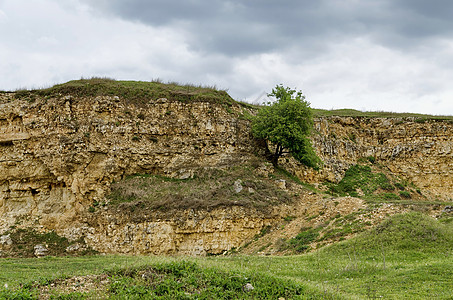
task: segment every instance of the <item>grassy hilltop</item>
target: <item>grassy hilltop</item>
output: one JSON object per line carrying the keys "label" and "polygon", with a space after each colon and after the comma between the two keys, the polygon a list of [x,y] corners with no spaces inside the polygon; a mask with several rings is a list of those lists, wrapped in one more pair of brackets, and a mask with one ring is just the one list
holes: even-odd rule
{"label": "grassy hilltop", "polygon": [[198,86],[189,84],[181,85],[177,83],[163,83],[159,81],[146,82],[140,81],[118,81],[106,78],[94,78],[88,79],[75,80],[53,86],[48,88],[32,90],[19,90],[15,92],[15,99],[26,99],[33,102],[37,97],[57,97],[63,95],[71,95],[75,97],[117,96],[122,98],[131,103],[138,104],[142,104],[148,101],[162,98],[166,98],[171,101],[180,101],[184,102],[197,101],[220,102],[232,103],[234,100],[230,97],[226,91],[218,90],[214,87],[210,87]]}
{"label": "grassy hilltop", "polygon": [[[140,81],[119,81],[107,78],[93,78],[87,79],[74,80],[47,88],[29,90],[25,89],[15,91],[15,99],[25,99],[32,101],[38,97],[52,97],[64,95],[71,95],[79,97],[100,96],[118,96],[123,98],[130,102],[137,104],[143,104],[152,99],[165,98],[175,101],[202,101],[226,103],[230,104],[236,101],[230,97],[226,91],[217,89],[215,86],[205,86],[189,84],[180,84],[175,82],[165,83],[159,80],[155,80],[150,82]],[[397,118],[415,118],[421,120],[453,120],[453,116],[436,116],[423,114],[411,113],[377,112],[367,112],[351,109],[337,109],[333,110],[317,109],[313,109],[314,117],[320,117],[331,116]],[[251,108],[259,108],[259,106],[241,102],[237,102]]]}

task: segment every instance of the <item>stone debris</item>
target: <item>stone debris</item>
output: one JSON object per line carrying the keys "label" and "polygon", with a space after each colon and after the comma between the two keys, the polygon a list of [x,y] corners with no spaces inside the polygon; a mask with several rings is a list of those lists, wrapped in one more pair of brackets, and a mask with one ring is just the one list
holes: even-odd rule
{"label": "stone debris", "polygon": [[252,284],[248,283],[246,284],[242,287],[242,288],[244,292],[250,292],[254,290],[254,288]]}
{"label": "stone debris", "polygon": [[452,213],[453,211],[453,206],[446,206],[443,210],[442,212],[445,213]]}
{"label": "stone debris", "polygon": [[[101,295],[104,293],[110,283],[110,279],[108,275],[104,274],[100,275],[95,275],[77,276],[65,279],[58,279],[51,283],[50,284],[39,287],[40,293],[40,299],[52,299],[50,295],[57,293],[61,293],[65,294],[70,293],[86,293],[96,291],[91,299],[104,299]],[[99,294],[99,298],[97,297]]]}
{"label": "stone debris", "polygon": [[243,190],[242,181],[239,179],[235,181],[233,185],[233,188],[236,193],[240,193]]}
{"label": "stone debris", "polygon": [[274,173],[274,168],[271,163],[262,163],[257,169],[256,167],[255,173],[260,176],[267,178],[270,176],[268,175]]}
{"label": "stone debris", "polygon": [[277,182],[277,186],[281,189],[282,189],[286,190],[286,180],[280,179],[275,182]]}
{"label": "stone debris", "polygon": [[76,243],[69,246],[65,249],[67,253],[68,252],[70,253],[81,252],[87,250],[87,246],[80,243]]}
{"label": "stone debris", "polygon": [[34,248],[34,253],[36,257],[43,257],[48,255],[48,251],[47,247],[41,244],[36,244]]}
{"label": "stone debris", "polygon": [[9,246],[13,244],[13,242],[10,236],[10,234],[6,235],[0,236],[0,245],[3,246]]}

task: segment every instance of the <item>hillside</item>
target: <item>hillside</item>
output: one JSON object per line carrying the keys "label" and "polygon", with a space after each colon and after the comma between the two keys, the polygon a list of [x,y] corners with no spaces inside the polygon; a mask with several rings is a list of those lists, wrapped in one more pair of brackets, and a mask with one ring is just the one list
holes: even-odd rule
{"label": "hillside", "polygon": [[[250,135],[250,116],[255,113],[256,107],[235,101],[225,92],[211,88],[149,82],[126,82],[103,79],[73,81],[46,89],[0,93],[0,232],[3,255],[33,256],[33,246],[26,251],[17,251],[27,238],[36,243],[47,243],[47,248],[57,254],[81,253],[94,250],[102,253],[207,255],[238,251],[246,253],[290,253],[305,251],[347,238],[375,225],[385,216],[416,209],[439,217],[447,204],[451,204],[453,191],[452,118],[411,115],[371,115],[334,116],[335,112],[317,111],[312,141],[325,166],[318,172],[307,168],[288,157],[280,161],[282,169],[275,169],[265,159],[263,146]],[[54,250],[50,233],[65,239],[66,249]],[[309,237],[301,246],[297,242]]]}

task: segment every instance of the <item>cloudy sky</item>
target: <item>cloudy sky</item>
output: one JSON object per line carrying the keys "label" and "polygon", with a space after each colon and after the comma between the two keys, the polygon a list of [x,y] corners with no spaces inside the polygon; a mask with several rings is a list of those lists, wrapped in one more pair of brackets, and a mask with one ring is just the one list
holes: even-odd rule
{"label": "cloudy sky", "polygon": [[234,99],[252,102],[259,100],[278,83],[302,90],[314,108],[348,108],[453,115],[453,0],[245,0],[241,1],[195,0],[0,0],[0,90],[45,87],[82,77],[103,76],[120,79],[149,81],[155,79],[216,86],[227,90]]}

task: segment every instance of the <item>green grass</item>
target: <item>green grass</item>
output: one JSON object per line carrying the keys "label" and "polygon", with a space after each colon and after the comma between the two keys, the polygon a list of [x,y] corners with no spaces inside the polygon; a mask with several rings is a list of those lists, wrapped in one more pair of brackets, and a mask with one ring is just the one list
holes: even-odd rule
{"label": "green grass", "polygon": [[[299,234],[289,240],[281,239],[280,244],[280,251],[285,251],[285,253],[302,253],[312,249],[311,244],[317,248],[320,248],[328,244],[344,240],[347,236],[363,232],[367,227],[371,225],[370,221],[365,221],[362,217],[367,211],[367,209],[362,209],[344,216],[338,214],[330,219],[324,221],[323,223],[319,224],[315,227],[302,228]],[[314,217],[309,217],[308,220]]]}
{"label": "green grass", "polygon": [[[249,273],[223,271],[212,268],[201,268],[195,262],[177,261],[137,268],[116,271],[110,272],[116,276],[109,289],[110,294],[121,299],[126,298],[131,295],[139,295],[144,298],[163,297],[167,299],[276,299],[280,297],[291,298],[300,298],[306,294],[304,287],[300,284],[263,274],[261,275]],[[242,289],[248,282],[255,288],[251,291],[247,292]]]}
{"label": "green grass", "polygon": [[[359,164],[349,167],[341,181],[337,183],[325,183],[332,195],[362,197],[369,202],[399,203],[402,204],[423,204],[427,205],[436,204],[435,201],[428,201],[418,188],[413,183],[409,184],[403,180],[389,174],[387,175],[383,173],[382,168],[378,165],[363,165]],[[368,158],[361,160],[361,162],[368,161],[372,163]]]}
{"label": "green grass", "polygon": [[340,294],[342,298],[361,299],[372,298],[395,299],[451,299],[453,295],[453,247],[453,228],[451,224],[443,224],[436,220],[418,213],[412,213],[401,215],[396,215],[385,221],[379,226],[362,234],[355,238],[326,247],[316,252],[301,256],[279,257],[243,257],[217,258],[208,263],[235,269],[265,271],[271,274],[307,284],[316,289]]}
{"label": "green grass", "polygon": [[[378,226],[356,237],[305,255],[274,257],[242,256],[191,258],[104,256],[65,258],[52,257],[40,259],[0,259],[0,288],[8,282],[9,288],[0,292],[0,299],[9,293],[36,293],[36,287],[50,284],[57,278],[88,274],[108,274],[112,279],[105,294],[115,299],[161,296],[157,299],[201,299],[277,299],[281,297],[288,299],[367,299],[372,298],[395,299],[453,299],[453,226],[451,222],[441,222],[419,213],[408,213],[391,217]],[[249,282],[256,288],[252,294],[244,294],[242,286]]]}
{"label": "green grass", "polygon": [[309,244],[314,241],[319,237],[319,234],[320,228],[303,228],[299,234],[298,234],[293,238],[289,240],[287,244],[289,248],[293,248],[295,251],[300,253],[304,252],[309,249]]}
{"label": "green grass", "polygon": [[346,171],[344,177],[338,184],[329,186],[332,193],[337,194],[344,196],[347,195],[354,196],[358,196],[357,190],[360,188],[365,195],[370,195],[378,189],[378,188],[389,189],[390,183],[389,179],[382,173],[377,173],[373,172],[371,167],[366,165],[353,165]]}
{"label": "green grass", "polygon": [[[11,257],[34,257],[34,245],[41,244],[45,245],[48,250],[48,255],[58,256],[63,255],[68,255],[65,248],[75,243],[84,244],[83,240],[76,241],[71,243],[65,238],[58,235],[53,231],[41,233],[31,228],[13,228],[4,233],[4,235],[9,235],[13,243],[7,250],[3,250],[3,255]],[[95,253],[92,249],[87,249],[78,254],[80,255],[93,254]]]}
{"label": "green grass", "polygon": [[63,95],[69,95],[77,97],[116,96],[120,97],[130,103],[138,104],[142,104],[161,98],[166,98],[171,101],[179,101],[184,102],[201,101],[225,103],[233,103],[234,101],[226,91],[218,90],[213,87],[209,87],[197,86],[188,84],[182,85],[175,83],[163,83],[159,81],[146,82],[138,81],[117,81],[112,79],[102,78],[87,79],[75,80],[53,86],[49,88],[34,90],[21,90],[15,92],[15,99],[26,99],[33,102],[38,97],[59,97]]}
{"label": "green grass", "polygon": [[424,114],[412,113],[405,113],[385,112],[381,111],[377,112],[367,112],[351,109],[341,109],[331,110],[317,109],[313,109],[313,113],[315,117],[327,117],[331,116],[350,117],[355,117],[378,118],[415,118],[416,122],[422,123],[430,120],[449,121],[453,121],[453,116],[437,116]]}
{"label": "green grass", "polygon": [[[314,297],[319,298],[323,295],[310,290],[302,284],[288,279],[276,277],[270,274],[255,272],[244,272],[237,270],[227,270],[205,266],[196,259],[186,260],[178,258],[135,257],[107,256],[103,257],[73,258],[69,260],[58,258],[51,258],[31,260],[0,260],[0,266],[8,270],[0,275],[0,285],[8,284],[8,288],[0,289],[0,299],[16,299],[20,296],[24,299],[37,299],[40,288],[54,284],[69,276],[91,274],[105,274],[110,280],[105,290],[101,296],[113,299],[277,299],[281,297],[288,299],[310,299]],[[83,299],[90,298],[91,293],[79,293],[57,294],[59,298]],[[251,291],[244,291],[244,287],[248,282],[255,288]],[[24,276],[18,279],[17,272]]]}

